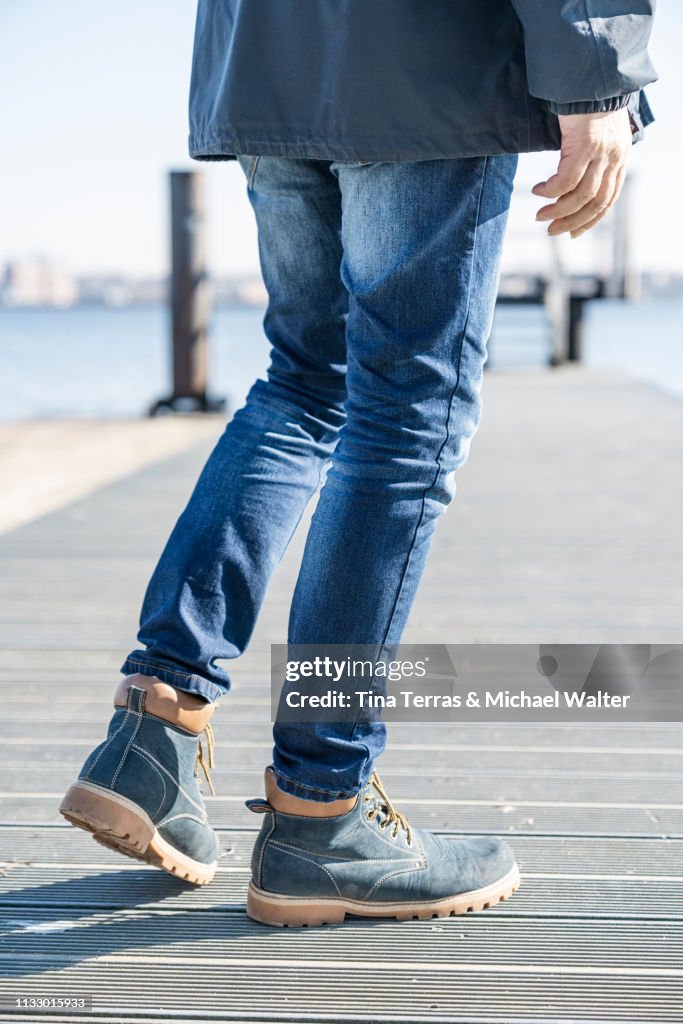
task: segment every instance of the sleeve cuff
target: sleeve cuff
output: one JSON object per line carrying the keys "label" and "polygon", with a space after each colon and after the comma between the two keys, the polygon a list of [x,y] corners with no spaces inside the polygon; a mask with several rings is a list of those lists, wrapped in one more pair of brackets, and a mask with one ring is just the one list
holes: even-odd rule
{"label": "sleeve cuff", "polygon": [[547,106],[552,113],[558,115],[566,115],[609,112],[618,110],[627,106],[632,98],[633,94],[626,94],[620,96],[602,99],[564,103],[546,100]]}

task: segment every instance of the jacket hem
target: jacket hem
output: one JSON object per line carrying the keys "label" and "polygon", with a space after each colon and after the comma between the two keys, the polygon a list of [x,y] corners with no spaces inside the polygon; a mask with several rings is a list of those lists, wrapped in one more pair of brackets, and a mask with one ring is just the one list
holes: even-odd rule
{"label": "jacket hem", "polygon": [[508,131],[505,137],[490,132],[459,134],[455,137],[423,138],[382,138],[374,135],[364,140],[301,138],[300,130],[288,130],[287,126],[282,126],[277,134],[272,132],[267,138],[257,137],[236,127],[212,131],[192,131],[189,138],[189,153],[192,158],[201,161],[229,160],[241,155],[262,155],[347,162],[395,162],[476,157],[559,149],[559,135],[524,121],[519,123],[517,130]]}

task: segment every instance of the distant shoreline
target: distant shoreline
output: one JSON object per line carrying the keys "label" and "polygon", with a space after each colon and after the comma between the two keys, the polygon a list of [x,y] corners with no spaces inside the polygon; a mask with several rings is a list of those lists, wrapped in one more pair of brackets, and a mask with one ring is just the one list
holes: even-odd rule
{"label": "distant shoreline", "polygon": [[[167,283],[162,279],[151,281],[91,281],[79,280],[75,298],[64,301],[35,301],[10,298],[0,290],[0,313],[82,310],[114,311],[136,309],[157,309],[167,305]],[[212,308],[223,311],[263,310],[267,302],[267,294],[260,278],[238,280],[216,280],[211,283]],[[640,276],[640,297],[635,302],[653,302],[680,301],[683,297],[683,275],[650,272]],[[501,293],[511,292],[524,305],[523,288],[520,294],[520,283],[534,276],[508,273],[501,276]],[[584,275],[571,275],[580,284]]]}
{"label": "distant shoreline", "polygon": [[[27,304],[7,305],[0,302],[0,313],[41,312],[58,313],[85,310],[117,312],[121,311],[150,309],[155,310],[167,307],[164,300],[150,300],[148,301],[133,301],[125,303],[112,303],[93,301],[79,301],[66,305],[34,304]],[[247,310],[256,311],[263,310],[265,303],[247,302],[223,302],[217,301],[212,304],[213,309],[224,311],[238,311]]]}

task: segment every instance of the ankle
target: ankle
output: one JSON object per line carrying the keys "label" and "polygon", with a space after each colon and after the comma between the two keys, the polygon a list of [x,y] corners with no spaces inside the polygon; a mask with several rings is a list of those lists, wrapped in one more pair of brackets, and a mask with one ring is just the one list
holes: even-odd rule
{"label": "ankle", "polygon": [[129,687],[133,686],[146,691],[145,711],[189,731],[199,734],[204,730],[215,712],[217,704],[208,703],[202,698],[190,693],[177,689],[154,676],[146,676],[138,673],[124,677],[118,685],[114,695],[114,707],[126,706]]}
{"label": "ankle", "polygon": [[279,788],[273,767],[268,767],[265,772],[265,789],[267,801],[275,810],[285,814],[316,818],[334,817],[348,813],[353,809],[357,801],[357,796],[328,802],[315,801],[300,798],[286,792]]}

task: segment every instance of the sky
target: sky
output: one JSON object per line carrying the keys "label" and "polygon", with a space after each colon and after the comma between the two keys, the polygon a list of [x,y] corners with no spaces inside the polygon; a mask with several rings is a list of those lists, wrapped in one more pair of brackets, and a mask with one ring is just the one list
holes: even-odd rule
{"label": "sky", "polygon": [[[0,17],[0,261],[38,253],[57,259],[78,274],[117,273],[158,276],[167,270],[167,170],[201,168],[207,176],[209,213],[209,263],[214,274],[247,274],[258,270],[256,234],[241,171],[234,161],[209,165],[193,163],[187,155],[187,97],[196,4],[191,0],[9,0],[1,0]],[[646,90],[658,121],[648,129],[646,142],[634,147],[631,164],[633,184],[633,247],[642,269],[683,273],[683,202],[680,195],[683,164],[680,107],[683,87],[683,6],[679,0],[659,0],[650,53],[661,80]],[[554,172],[558,154],[546,153],[520,158],[503,268],[509,270],[546,260],[548,243],[532,216],[541,203],[530,195],[530,186]],[[580,269],[593,265],[605,255],[608,233],[590,232],[577,242],[562,241],[570,262]]]}

